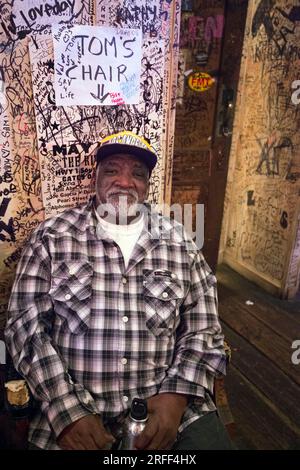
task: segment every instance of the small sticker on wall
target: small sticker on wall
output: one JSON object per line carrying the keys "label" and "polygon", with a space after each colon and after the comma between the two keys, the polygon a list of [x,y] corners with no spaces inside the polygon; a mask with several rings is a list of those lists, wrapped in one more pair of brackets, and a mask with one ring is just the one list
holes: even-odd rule
{"label": "small sticker on wall", "polygon": [[213,85],[215,81],[213,77],[212,78],[209,74],[202,72],[194,72],[189,76],[188,81],[188,85],[191,90],[199,92],[203,92],[209,89]]}

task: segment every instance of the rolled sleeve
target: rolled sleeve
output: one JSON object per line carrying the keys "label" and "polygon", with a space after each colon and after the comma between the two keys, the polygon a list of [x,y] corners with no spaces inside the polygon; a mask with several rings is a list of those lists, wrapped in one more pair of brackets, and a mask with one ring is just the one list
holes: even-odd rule
{"label": "rolled sleeve", "polygon": [[50,404],[46,404],[43,408],[54,434],[58,437],[65,428],[72,423],[90,414],[98,414],[97,408],[91,394],[86,390],[80,387],[75,387],[74,393],[63,396],[53,400]]}

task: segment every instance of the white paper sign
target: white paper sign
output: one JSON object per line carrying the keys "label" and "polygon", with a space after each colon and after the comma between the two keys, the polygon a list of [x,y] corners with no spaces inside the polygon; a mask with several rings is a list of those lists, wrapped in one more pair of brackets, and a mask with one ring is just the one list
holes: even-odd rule
{"label": "white paper sign", "polygon": [[142,36],[141,30],[135,29],[94,26],[73,26],[73,27],[54,25],[52,29],[54,48],[55,70],[55,86],[56,104],[64,106],[77,105],[105,105],[138,104],[140,91],[141,58]]}

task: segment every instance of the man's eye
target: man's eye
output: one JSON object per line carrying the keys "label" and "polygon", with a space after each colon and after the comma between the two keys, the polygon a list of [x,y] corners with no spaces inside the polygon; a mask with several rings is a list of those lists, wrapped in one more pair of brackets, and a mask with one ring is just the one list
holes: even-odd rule
{"label": "man's eye", "polygon": [[106,169],[105,168],[104,173],[109,175],[113,175],[117,173],[117,170],[113,169]]}
{"label": "man's eye", "polygon": [[135,173],[134,171],[134,176],[138,177],[139,178],[146,178],[146,176],[145,172],[141,171],[136,171]]}

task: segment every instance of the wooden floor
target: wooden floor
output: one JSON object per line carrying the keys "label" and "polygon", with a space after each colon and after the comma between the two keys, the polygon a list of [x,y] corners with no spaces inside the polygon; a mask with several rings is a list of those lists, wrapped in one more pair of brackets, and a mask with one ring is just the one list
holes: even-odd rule
{"label": "wooden floor", "polygon": [[[273,297],[232,270],[227,266],[223,265],[218,268],[217,276],[219,284],[219,311],[226,339],[232,349],[232,358],[225,381],[225,389],[234,423],[231,428],[235,444],[240,449],[300,449],[300,365],[293,365],[291,360],[293,340],[300,340],[300,301],[284,301]],[[247,300],[253,301],[253,305],[246,305]],[[227,423],[231,418],[226,416]]]}

